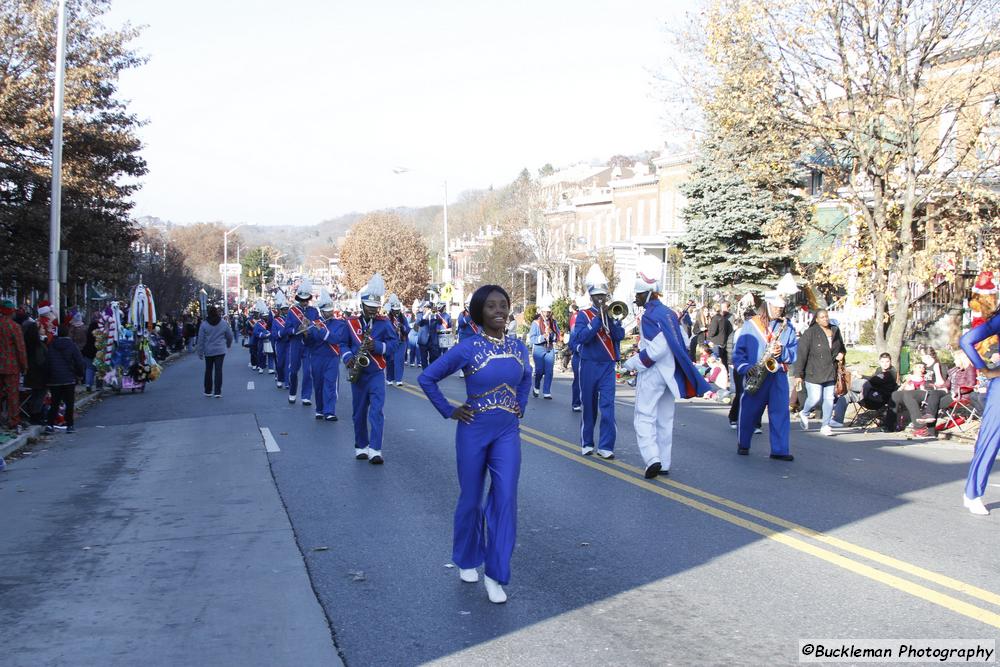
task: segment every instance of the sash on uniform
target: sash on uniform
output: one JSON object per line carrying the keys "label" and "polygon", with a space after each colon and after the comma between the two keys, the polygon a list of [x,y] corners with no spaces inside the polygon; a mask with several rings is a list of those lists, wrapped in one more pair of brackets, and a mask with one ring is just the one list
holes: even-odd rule
{"label": "sash on uniform", "polygon": [[[754,324],[764,339],[765,345],[763,353],[758,360],[758,364],[762,357],[766,354],[771,344],[775,337],[775,331],[770,328],[770,323],[775,321],[770,321],[766,329],[759,316],[754,316],[750,321]],[[788,371],[788,364],[783,362],[779,362],[780,367],[786,372]]]}
{"label": "sash on uniform", "polygon": [[[363,342],[364,334],[364,330],[359,319],[357,318],[351,318],[347,320],[352,335],[359,345]],[[383,355],[372,352],[371,351],[370,356],[372,359],[381,370],[385,369],[387,365]]]}
{"label": "sash on uniform", "polygon": [[[616,360],[616,356],[613,342],[608,332],[602,327],[597,333],[597,337],[606,351],[609,355],[610,360],[614,361]],[[588,309],[582,311],[588,320],[588,325],[597,316]]]}
{"label": "sash on uniform", "polygon": [[[297,306],[292,305],[289,309],[290,313],[297,319],[299,327],[304,322],[308,321],[302,310]],[[294,331],[292,335],[297,335]]]}

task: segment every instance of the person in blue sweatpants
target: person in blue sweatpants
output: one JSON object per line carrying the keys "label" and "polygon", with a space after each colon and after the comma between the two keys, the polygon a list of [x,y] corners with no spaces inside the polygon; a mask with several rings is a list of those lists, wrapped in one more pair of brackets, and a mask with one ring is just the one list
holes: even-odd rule
{"label": "person in blue sweatpants", "polygon": [[777,372],[767,374],[761,387],[754,395],[744,390],[741,397],[737,430],[738,444],[737,453],[743,455],[748,454],[755,427],[759,424],[765,407],[768,413],[771,459],[790,461],[794,459],[790,452],[790,441],[789,387],[787,369],[796,362],[798,344],[794,328],[782,317],[785,306],[784,298],[778,293],[773,291],[765,294],[765,301],[758,314],[744,323],[733,352],[734,370],[743,378],[744,388],[748,371],[762,360],[766,353],[770,352],[777,363]]}
{"label": "person in blue sweatpants", "polygon": [[[510,582],[510,561],[516,542],[517,512],[517,491],[521,459],[519,421],[526,408],[532,372],[527,347],[515,337],[504,334],[511,301],[502,287],[487,284],[475,291],[470,302],[470,315],[480,328],[480,333],[464,339],[429,366],[417,379],[421,387],[441,416],[458,420],[455,448],[460,492],[454,515],[453,558],[463,582],[478,582],[478,567],[484,564],[484,581],[489,601],[500,604],[508,599],[502,587]],[[439,389],[438,382],[464,368],[467,400],[462,406],[454,407]],[[487,472],[491,478],[484,505],[483,498]]]}
{"label": "person in blue sweatpants", "polygon": [[273,314],[272,337],[275,353],[275,377],[277,389],[281,389],[285,386],[287,372],[289,339],[286,331],[288,307],[283,292],[278,291],[275,296],[275,303],[276,309]]}
{"label": "person in blue sweatpants", "polygon": [[352,407],[355,436],[355,459],[366,460],[375,465],[384,463],[382,448],[384,424],[383,408],[385,399],[385,372],[388,357],[394,352],[399,340],[387,317],[377,315],[385,292],[385,283],[377,272],[361,292],[362,316],[347,319],[350,345],[343,347],[342,360],[350,372],[361,355],[367,356],[370,362],[361,370],[359,379],[352,385]]}
{"label": "person in blue sweatpants", "polygon": [[583,455],[590,455],[595,451],[594,431],[598,413],[600,416],[600,440],[596,447],[598,456],[605,459],[613,459],[616,436],[615,407],[615,368],[620,356],[620,344],[625,335],[624,329],[619,321],[612,318],[607,314],[608,294],[608,281],[598,265],[594,264],[584,280],[592,302],[592,307],[577,312],[569,344],[575,356],[579,357],[579,373],[583,412],[581,426],[581,446]]}
{"label": "person in blue sweatpants", "polygon": [[533,346],[532,350],[534,366],[534,377],[533,396],[538,397],[540,389],[544,399],[552,399],[551,388],[554,374],[555,358],[555,344],[559,339],[560,332],[557,324],[552,316],[552,297],[545,297],[540,304],[540,315],[532,322],[529,332],[529,341]]}
{"label": "person in blue sweatpants", "polygon": [[315,399],[315,418],[332,422],[337,421],[336,406],[339,395],[340,357],[342,349],[349,344],[347,325],[344,319],[336,319],[334,306],[331,296],[323,289],[318,306],[320,316],[309,330],[308,335],[310,346],[310,360]]}
{"label": "person in blue sweatpants", "polygon": [[271,367],[273,363],[265,349],[265,342],[269,340],[271,336],[269,317],[269,311],[263,299],[258,299],[255,305],[255,310],[258,314],[258,318],[255,322],[253,328],[252,339],[256,348],[256,355],[258,363],[258,373],[262,374]]}
{"label": "person in blue sweatpants", "polygon": [[1000,307],[986,321],[963,335],[960,340],[960,346],[972,363],[989,382],[981,418],[981,422],[963,496],[964,505],[972,513],[978,515],[988,515],[989,511],[984,504],[982,498],[986,489],[991,469],[1000,448],[1000,384],[997,380],[1000,375],[1000,367],[990,369],[976,347],[980,342],[994,336],[1000,335]]}
{"label": "person in blue sweatpants", "polygon": [[320,317],[316,308],[309,305],[312,295],[312,287],[308,279],[303,279],[296,292],[296,304],[290,307],[285,329],[285,334],[289,341],[288,348],[288,360],[287,383],[289,391],[288,402],[293,405],[299,397],[299,370],[304,367],[301,390],[302,405],[310,406],[313,386],[308,355],[309,349],[306,344],[306,332],[310,323]]}
{"label": "person in blue sweatpants", "polygon": [[386,375],[388,383],[402,386],[404,374],[404,363],[407,350],[407,343],[410,330],[410,326],[402,311],[402,303],[396,294],[390,294],[387,303],[389,311],[388,317],[393,330],[397,333],[399,340],[387,363]]}

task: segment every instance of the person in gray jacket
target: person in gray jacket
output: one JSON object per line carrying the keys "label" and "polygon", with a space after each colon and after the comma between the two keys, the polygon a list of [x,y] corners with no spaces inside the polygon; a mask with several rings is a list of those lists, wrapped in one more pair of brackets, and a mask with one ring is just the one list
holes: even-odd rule
{"label": "person in gray jacket", "polygon": [[233,331],[229,323],[223,320],[217,307],[211,306],[208,310],[208,316],[201,324],[199,329],[196,348],[199,358],[205,359],[204,393],[207,398],[214,395],[217,399],[222,397],[222,371],[223,363],[226,352],[231,346],[234,340]]}

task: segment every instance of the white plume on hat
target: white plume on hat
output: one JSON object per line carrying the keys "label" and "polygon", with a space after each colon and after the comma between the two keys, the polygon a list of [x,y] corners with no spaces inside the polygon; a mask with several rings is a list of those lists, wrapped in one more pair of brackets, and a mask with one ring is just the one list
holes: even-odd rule
{"label": "white plume on hat", "polygon": [[639,259],[637,265],[634,291],[638,293],[654,291],[659,292],[661,288],[660,283],[660,279],[662,271],[662,263],[660,259],[655,256],[648,254],[642,254]]}
{"label": "white plume on hat", "polygon": [[258,298],[254,305],[254,311],[261,314],[269,312],[266,303],[263,298]]}
{"label": "white plume on hat", "polygon": [[799,289],[794,278],[790,272],[788,272],[780,279],[776,286],[776,293],[783,295],[793,295],[797,293]]}
{"label": "white plume on hat", "polygon": [[764,293],[764,298],[767,304],[776,307],[783,308],[787,305],[784,296],[777,290],[772,290]]}
{"label": "white plume on hat", "polygon": [[606,294],[609,292],[608,285],[609,281],[598,264],[594,262],[589,269],[584,280],[585,285],[589,294]]}
{"label": "white plume on hat", "polygon": [[540,311],[551,310],[553,301],[552,295],[547,294],[540,299],[538,303],[538,310]]}
{"label": "white plume on hat", "polygon": [[303,300],[307,300],[312,298],[312,285],[310,280],[305,276],[301,281],[296,292],[296,298]]}
{"label": "white plume on hat", "polygon": [[361,291],[359,296],[363,305],[374,306],[378,307],[382,305],[382,299],[386,289],[384,280],[377,271]]}
{"label": "white plume on hat", "polygon": [[283,308],[287,306],[287,300],[283,291],[279,290],[274,293],[274,305],[278,308]]}
{"label": "white plume on hat", "polygon": [[388,296],[387,302],[389,310],[402,310],[402,303],[398,296],[394,292]]}
{"label": "white plume on hat", "polygon": [[320,296],[317,305],[318,309],[324,311],[333,310],[333,301],[329,293],[325,288],[321,288]]}

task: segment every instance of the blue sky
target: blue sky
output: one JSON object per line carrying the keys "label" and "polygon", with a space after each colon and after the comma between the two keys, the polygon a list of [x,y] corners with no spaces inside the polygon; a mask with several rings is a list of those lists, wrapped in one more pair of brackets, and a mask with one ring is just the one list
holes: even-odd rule
{"label": "blue sky", "polygon": [[[557,165],[659,147],[670,128],[653,74],[665,67],[668,48],[663,26],[678,21],[685,4],[678,1],[627,0],[614,2],[527,1],[386,2],[219,0],[118,0],[106,20],[111,26],[127,22],[147,26],[135,45],[150,63],[122,76],[121,93],[148,124],[141,132],[150,171],[136,197],[136,215],[154,215],[179,222],[218,220],[264,224],[310,224],[351,211],[439,202],[445,178],[453,198],[462,190],[509,182],[523,166],[535,169],[548,161]],[[391,170],[399,164],[414,170],[400,177]]]}

